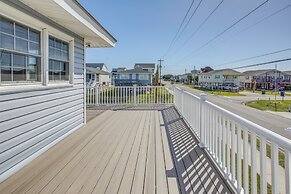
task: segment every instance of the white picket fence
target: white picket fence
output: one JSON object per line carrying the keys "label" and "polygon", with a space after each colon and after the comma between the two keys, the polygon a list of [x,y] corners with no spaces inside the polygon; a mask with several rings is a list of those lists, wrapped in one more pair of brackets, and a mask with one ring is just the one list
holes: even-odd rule
{"label": "white picket fence", "polygon": [[[200,146],[205,148],[209,154],[220,168],[225,176],[236,189],[238,193],[251,193],[255,194],[258,192],[257,181],[257,172],[260,176],[260,181],[258,184],[260,188],[260,193],[268,193],[268,188],[273,194],[282,193],[287,193],[291,194],[291,170],[291,141],[271,131],[241,117],[214,104],[206,100],[206,95],[202,94],[198,97],[188,92],[176,87],[174,90],[174,104],[176,108],[180,113],[196,135],[200,142]],[[271,172],[270,182],[267,183],[267,178]],[[279,166],[279,159],[286,161],[282,163]],[[283,175],[279,173],[283,168]],[[268,167],[268,160],[271,162]],[[280,157],[277,156],[280,151]],[[269,183],[269,188],[266,187]],[[271,168],[270,172],[267,171]]]}
{"label": "white picket fence", "polygon": [[173,91],[173,87],[159,86],[113,86],[111,87],[87,87],[87,91],[86,100],[87,105],[104,106],[117,106],[130,105],[137,106],[146,105],[150,106],[157,105],[172,105],[174,101]]}

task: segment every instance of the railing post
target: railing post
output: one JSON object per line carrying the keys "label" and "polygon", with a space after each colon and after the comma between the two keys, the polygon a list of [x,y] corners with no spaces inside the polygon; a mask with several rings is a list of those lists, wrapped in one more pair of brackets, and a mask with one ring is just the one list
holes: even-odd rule
{"label": "railing post", "polygon": [[201,148],[205,148],[206,147],[205,142],[205,125],[204,120],[205,122],[205,117],[203,108],[203,104],[204,104],[207,98],[207,95],[205,93],[201,93],[200,96],[200,141],[199,145]]}
{"label": "railing post", "polygon": [[100,89],[99,91],[99,86],[96,86],[95,89],[95,105],[98,106],[99,106],[99,93]]}
{"label": "railing post", "polygon": [[137,89],[136,85],[134,85],[133,90],[133,95],[134,93],[133,97],[134,99],[133,100],[134,102],[134,106],[138,105],[135,103],[137,103],[136,99],[136,95]]}
{"label": "railing post", "polygon": [[182,88],[181,93],[181,112],[183,118],[184,116],[184,91]]}

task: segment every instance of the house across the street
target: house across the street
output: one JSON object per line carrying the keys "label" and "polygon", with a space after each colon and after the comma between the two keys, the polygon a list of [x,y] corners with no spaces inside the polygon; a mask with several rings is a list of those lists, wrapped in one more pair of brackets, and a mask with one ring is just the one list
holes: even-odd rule
{"label": "house across the street", "polygon": [[133,69],[119,68],[113,68],[111,75],[112,79],[112,84],[116,86],[123,86],[142,85],[152,85],[152,81],[154,73],[155,68],[155,64],[147,64],[143,63],[145,64],[135,64],[134,68]]}
{"label": "house across the street", "polygon": [[263,69],[259,70],[252,70],[244,72],[245,78],[245,88],[248,89],[267,89],[274,89],[276,84],[274,83],[277,83],[277,88],[289,86],[290,85],[290,81],[291,75],[287,72],[283,72],[278,70],[272,69]]}
{"label": "house across the street", "polygon": [[199,74],[198,79],[198,83],[201,87],[210,88],[217,88],[226,85],[242,87],[244,86],[244,75],[241,73],[237,71],[230,69],[221,69],[219,70],[215,70],[205,73],[203,73]]}
{"label": "house across the street", "polygon": [[38,0],[6,0],[0,2],[0,103],[0,182],[1,182],[77,129],[86,124],[86,85],[85,76],[86,72],[85,63],[85,48],[92,48],[113,47],[116,42],[115,38],[90,14],[75,0]]}

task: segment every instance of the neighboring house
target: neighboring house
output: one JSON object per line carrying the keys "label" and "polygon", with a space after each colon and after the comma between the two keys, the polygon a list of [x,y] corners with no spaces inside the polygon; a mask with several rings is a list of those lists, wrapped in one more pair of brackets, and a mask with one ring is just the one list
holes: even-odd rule
{"label": "neighboring house", "polygon": [[112,84],[116,86],[131,86],[136,84],[137,85],[152,85],[152,81],[155,68],[155,65],[153,64],[136,64],[134,69],[118,68],[113,68],[111,75],[112,77]]}
{"label": "neighboring house", "polygon": [[191,70],[191,73],[193,77],[196,76],[197,77],[201,72],[201,70]]}
{"label": "neighboring house", "polygon": [[288,82],[289,87],[291,84],[291,71],[285,71],[282,73],[286,74],[284,75],[284,79],[287,83]]}
{"label": "neighboring house", "polygon": [[85,76],[85,47],[114,47],[116,40],[75,0],[4,0],[0,0],[0,7],[0,113],[0,182],[18,170],[69,134],[86,123],[86,110],[85,97],[86,91]]}
{"label": "neighboring house", "polygon": [[[106,71],[100,70],[97,68],[90,67],[86,67],[86,85],[89,87],[99,86],[102,85],[106,86],[110,86],[111,83],[107,81],[108,82],[100,82],[100,78],[102,79],[103,77],[103,81],[107,80],[107,76],[108,78],[110,77],[110,73]],[[105,76],[105,80],[104,78]]]}
{"label": "neighboring house", "polygon": [[275,87],[275,82],[277,83],[277,87],[284,87],[290,85],[290,77],[288,73],[273,69],[265,69],[261,70],[254,70],[246,71],[244,72],[245,78],[245,88],[248,89],[262,89],[260,88],[269,89],[274,89]]}
{"label": "neighboring house", "polygon": [[153,63],[136,63],[134,67],[134,69],[136,69],[140,68],[150,73],[154,74],[155,68],[155,64]]}
{"label": "neighboring house", "polygon": [[189,83],[189,75],[190,77],[191,73],[185,73],[187,74],[178,75],[179,79],[180,82],[183,83]]}
{"label": "neighboring house", "polygon": [[198,79],[198,84],[203,87],[207,87],[210,88],[228,84],[236,86],[243,87],[244,85],[244,78],[243,74],[237,71],[230,69],[223,69],[219,70],[215,70],[205,73],[203,73],[199,74]]}
{"label": "neighboring house", "polygon": [[86,76],[86,80],[87,84],[91,86],[100,85],[109,86],[111,83],[110,75],[109,71],[107,67],[104,63],[86,63],[86,67],[87,71]]}

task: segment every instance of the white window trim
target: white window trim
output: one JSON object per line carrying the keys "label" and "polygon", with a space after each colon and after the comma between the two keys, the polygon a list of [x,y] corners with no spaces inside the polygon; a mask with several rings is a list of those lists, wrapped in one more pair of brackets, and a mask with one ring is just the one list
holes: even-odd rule
{"label": "white window trim", "polygon": [[[46,66],[47,70],[46,77],[47,75],[47,85],[54,84],[61,84],[65,83],[70,84],[74,84],[74,38],[71,37],[69,40],[68,37],[63,37],[65,36],[58,35],[54,33],[48,32],[47,37],[47,44],[48,44],[44,49],[48,50],[44,52],[47,52],[47,62]],[[49,78],[49,36],[51,36],[60,40],[68,43],[69,45],[69,66],[69,80],[67,81],[61,81],[63,80],[57,81],[50,81]]]}

